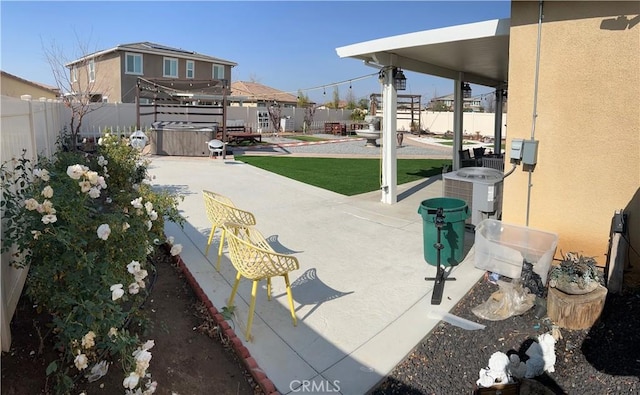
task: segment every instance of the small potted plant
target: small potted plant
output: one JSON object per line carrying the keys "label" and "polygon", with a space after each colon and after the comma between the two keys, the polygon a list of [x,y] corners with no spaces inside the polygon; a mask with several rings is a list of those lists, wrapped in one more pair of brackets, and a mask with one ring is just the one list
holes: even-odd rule
{"label": "small potted plant", "polygon": [[581,254],[569,252],[564,257],[559,266],[554,267],[551,271],[549,277],[549,286],[557,289],[567,294],[575,295],[586,294],[591,292],[604,283],[603,278],[600,274],[593,257],[585,257]]}

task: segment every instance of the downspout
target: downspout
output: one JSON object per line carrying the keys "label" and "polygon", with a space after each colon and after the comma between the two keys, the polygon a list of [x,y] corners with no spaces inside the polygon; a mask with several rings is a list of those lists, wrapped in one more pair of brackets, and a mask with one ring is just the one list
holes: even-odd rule
{"label": "downspout", "polygon": [[[536,61],[534,81],[534,95],[533,100],[532,121],[531,136],[530,138],[533,142],[535,135],[536,124],[537,118],[537,109],[538,87],[540,56],[541,32],[543,16],[543,0],[539,0],[539,7],[538,30],[537,38]],[[528,187],[527,196],[526,219],[526,226],[529,226],[530,203],[531,198],[532,176],[533,169],[528,169]]]}

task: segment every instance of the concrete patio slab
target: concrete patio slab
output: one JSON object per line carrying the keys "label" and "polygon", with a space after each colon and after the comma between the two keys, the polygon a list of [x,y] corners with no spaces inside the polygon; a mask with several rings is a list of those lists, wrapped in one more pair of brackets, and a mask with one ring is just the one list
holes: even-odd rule
{"label": "concrete patio slab", "polygon": [[[305,383],[313,383],[304,393],[335,392],[346,394],[364,394],[373,387],[425,337],[439,321],[429,318],[429,311],[449,311],[485,272],[474,267],[471,254],[451,272],[458,280],[446,283],[441,306],[430,305],[434,282],[423,278],[436,275],[436,267],[426,264],[423,256],[422,219],[417,210],[422,200],[443,195],[439,176],[398,187],[400,202],[391,206],[380,202],[380,191],[348,197],[305,184],[232,160],[184,157],[151,157],[150,174],[155,175],[154,186],[180,192],[185,197],[179,208],[187,220],[184,229],[168,223],[165,232],[183,246],[181,257],[204,292],[219,310],[226,305],[235,275],[225,247],[219,273],[215,269],[219,236],[217,232],[207,258],[204,252],[211,227],[205,215],[202,190],[211,190],[230,197],[237,206],[255,214],[258,228],[277,250],[293,254],[300,260],[300,269],[290,274],[298,324],[294,328],[289,315],[283,280],[273,279],[272,301],[266,301],[266,285],[260,287],[252,331],[253,341],[244,343],[260,367],[282,394],[301,392]],[[242,280],[235,301],[236,317],[231,324],[243,341],[251,289],[249,280]],[[465,252],[472,251],[473,234],[465,232]]]}

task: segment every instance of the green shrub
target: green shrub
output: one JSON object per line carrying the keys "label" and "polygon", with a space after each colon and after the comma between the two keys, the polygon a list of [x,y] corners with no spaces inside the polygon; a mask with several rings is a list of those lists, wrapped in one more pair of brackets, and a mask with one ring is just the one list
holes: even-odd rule
{"label": "green shrub", "polygon": [[115,360],[119,362],[125,372],[124,388],[130,392],[139,389],[151,394],[155,388],[147,371],[152,341],[143,342],[128,329],[128,323],[142,319],[138,309],[148,292],[150,266],[146,259],[156,246],[165,242],[164,220],[184,223],[177,210],[180,196],[152,189],[147,173],[147,164],[125,139],[105,133],[94,155],[59,150],[51,160],[40,157],[35,164],[23,156],[2,164],[0,173],[2,183],[3,235],[2,252],[11,252],[13,266],[28,269],[25,291],[38,310],[48,312],[52,318],[51,334],[55,336],[55,346],[61,357],[47,366],[47,374],[53,377],[56,393],[69,393],[78,378],[93,370],[95,375]]}

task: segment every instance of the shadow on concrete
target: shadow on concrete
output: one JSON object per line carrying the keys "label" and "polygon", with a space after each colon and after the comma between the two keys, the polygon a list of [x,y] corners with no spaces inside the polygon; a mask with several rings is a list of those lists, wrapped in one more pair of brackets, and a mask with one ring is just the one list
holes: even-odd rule
{"label": "shadow on concrete", "polygon": [[300,319],[303,320],[314,312],[321,305],[326,302],[354,293],[353,291],[345,292],[336,290],[326,284],[318,278],[316,268],[311,268],[306,271],[294,281],[291,285],[294,300],[300,305],[296,311],[308,305],[313,305],[315,306]]}

